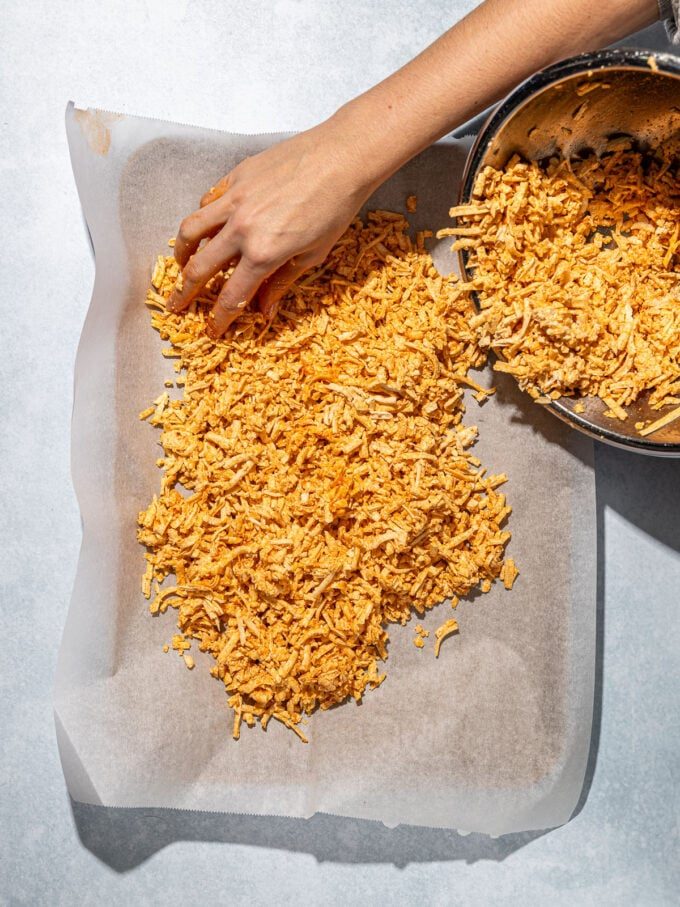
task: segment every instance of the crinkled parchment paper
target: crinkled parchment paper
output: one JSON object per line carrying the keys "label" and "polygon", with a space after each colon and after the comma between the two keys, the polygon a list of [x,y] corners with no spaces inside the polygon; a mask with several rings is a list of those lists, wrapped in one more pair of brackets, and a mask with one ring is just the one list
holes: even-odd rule
{"label": "crinkled parchment paper", "polygon": [[[114,806],[155,806],[308,817],[316,812],[499,834],[560,824],[569,818],[582,788],[590,737],[595,653],[595,497],[591,442],[568,429],[521,394],[507,375],[494,376],[499,393],[481,408],[470,399],[466,422],[479,424],[481,437],[475,451],[492,472],[507,471],[512,555],[522,571],[511,593],[499,587],[461,603],[456,613],[462,632],[444,643],[439,661],[432,656],[432,634],[424,650],[413,647],[413,625],[392,628],[387,681],[357,705],[353,702],[313,716],[306,728],[308,746],[276,722],[265,732],[243,728],[240,742],[233,742],[224,686],[209,675],[210,658],[196,652],[197,668],[189,673],[177,653],[160,651],[174,631],[174,611],[153,619],[139,591],[144,552],[135,540],[136,517],[158,487],[158,431],[136,418],[172,374],[143,302],[153,260],[204,191],[240,159],[282,139],[280,135],[245,136],[96,111],[79,111],[68,105],[67,128],[75,177],[96,257],[95,286],[77,357],[73,422],[73,477],[83,517],[83,545],[59,660],[55,697],[57,731],[67,786],[75,800]],[[425,152],[382,187],[367,206],[402,210],[407,194],[419,196],[415,228],[446,226],[448,208],[455,201],[467,145],[450,139]],[[422,621],[431,630],[454,614],[446,602]],[[456,264],[443,242],[434,255],[441,269],[449,272]]]}

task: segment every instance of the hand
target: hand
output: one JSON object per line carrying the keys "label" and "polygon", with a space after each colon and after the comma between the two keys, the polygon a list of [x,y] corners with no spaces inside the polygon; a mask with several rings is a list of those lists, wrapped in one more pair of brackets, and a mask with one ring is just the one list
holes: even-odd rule
{"label": "hand", "polygon": [[415,59],[381,83],[342,107],[327,122],[242,162],[202,199],[202,207],[182,221],[175,245],[175,257],[183,269],[182,289],[174,292],[167,303],[172,312],[184,309],[215,274],[236,260],[235,270],[223,287],[208,323],[211,335],[218,338],[256,295],[266,318],[271,318],[279,299],[302,271],[321,263],[372,190],[410,158],[457,125],[474,116],[532,72],[561,57],[606,45],[658,19],[657,0],[612,0],[597,5],[588,0],[486,0]]}
{"label": "hand", "polygon": [[259,307],[267,319],[272,319],[278,302],[290,286],[304,271],[321,263],[374,187],[365,183],[358,155],[342,136],[334,121],[330,120],[240,163],[201,199],[201,207],[183,220],[175,241],[175,258],[183,268],[181,290],[175,289],[168,302],[168,308],[175,313],[184,310],[213,276],[237,260],[233,274],[225,283],[209,318],[208,331],[213,338],[219,337],[257,294]]}

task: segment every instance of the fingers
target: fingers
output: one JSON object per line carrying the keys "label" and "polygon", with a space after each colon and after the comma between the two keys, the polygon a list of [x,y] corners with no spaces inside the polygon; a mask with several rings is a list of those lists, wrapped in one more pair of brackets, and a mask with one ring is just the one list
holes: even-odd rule
{"label": "fingers", "polygon": [[251,301],[263,280],[267,275],[267,269],[262,265],[255,265],[245,258],[241,258],[232,275],[224,285],[209,317],[207,330],[209,335],[212,339],[218,339]]}
{"label": "fingers", "polygon": [[210,204],[223,196],[229,185],[230,173],[220,179],[216,185],[212,187],[201,197],[200,206],[202,208]]}
{"label": "fingers", "polygon": [[294,257],[272,274],[262,285],[258,293],[258,306],[268,323],[273,319],[280,300],[298,277],[312,266],[313,262],[300,257]]}
{"label": "fingers", "polygon": [[175,288],[168,300],[167,307],[170,312],[179,312],[186,308],[211,278],[226,266],[238,253],[238,248],[235,241],[227,232],[223,230],[194,255],[189,260],[181,274],[181,289]]}
{"label": "fingers", "polygon": [[223,227],[229,216],[229,206],[222,202],[218,204],[211,204],[192,213],[181,222],[175,241],[174,254],[176,260],[183,268],[196,252],[202,240],[210,236]]}

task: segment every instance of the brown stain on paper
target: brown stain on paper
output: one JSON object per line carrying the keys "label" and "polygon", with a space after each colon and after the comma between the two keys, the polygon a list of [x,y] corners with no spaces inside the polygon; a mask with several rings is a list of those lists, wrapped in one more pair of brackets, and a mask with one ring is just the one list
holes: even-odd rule
{"label": "brown stain on paper", "polygon": [[116,121],[122,118],[122,115],[93,109],[77,110],[73,111],[75,119],[78,124],[92,151],[103,156],[107,155],[111,142],[110,126]]}

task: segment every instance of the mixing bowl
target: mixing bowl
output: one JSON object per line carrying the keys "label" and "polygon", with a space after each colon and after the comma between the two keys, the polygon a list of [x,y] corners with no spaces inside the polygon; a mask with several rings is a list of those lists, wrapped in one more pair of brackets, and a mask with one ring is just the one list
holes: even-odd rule
{"label": "mixing bowl", "polygon": [[[468,157],[462,183],[460,203],[470,202],[476,175],[486,166],[502,167],[515,152],[528,159],[539,160],[555,154],[570,156],[589,150],[600,152],[611,138],[629,135],[642,150],[665,147],[680,157],[680,59],[672,55],[632,49],[611,49],[563,60],[539,72],[517,87],[491,114],[480,130]],[[550,411],[575,428],[603,442],[644,453],[680,457],[680,418],[644,438],[635,429],[635,423],[645,420],[655,421],[674,407],[652,410],[644,395],[627,408],[628,418],[624,421],[605,416],[606,404],[594,397],[563,397],[547,405]],[[462,274],[470,279],[469,252],[459,251]],[[595,87],[584,94],[583,87],[585,82],[606,83],[606,90]],[[584,412],[574,412],[576,402],[583,404]]]}

